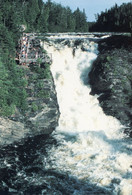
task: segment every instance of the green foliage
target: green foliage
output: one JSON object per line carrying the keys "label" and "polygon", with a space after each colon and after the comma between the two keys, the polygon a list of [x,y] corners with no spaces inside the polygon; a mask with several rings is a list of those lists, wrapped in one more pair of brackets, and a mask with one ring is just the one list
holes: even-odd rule
{"label": "green foliage", "polygon": [[34,71],[32,72],[37,73],[37,79],[50,79],[51,78],[50,71],[50,65],[47,63],[43,63],[43,67],[39,67],[42,65],[38,63],[39,64],[31,64],[30,67],[31,71]]}
{"label": "green foliage", "polygon": [[42,53],[47,54],[47,51],[44,49],[42,49]]}
{"label": "green foliage", "polygon": [[33,82],[37,80],[38,78],[37,74],[33,74],[31,77],[30,75],[29,82]]}
{"label": "green foliage", "polygon": [[33,101],[31,107],[33,112],[34,112],[38,111],[38,107]]}
{"label": "green foliage", "polygon": [[84,9],[83,12],[78,9],[74,12],[73,13],[69,7],[64,7],[60,4],[52,3],[51,1],[47,1],[47,4],[46,2],[43,9],[45,10],[43,12],[45,15],[47,25],[44,25],[48,27],[46,28],[47,32],[69,32],[80,31],[80,32],[84,31],[88,31],[88,25],[86,15]]}
{"label": "green foliage", "polygon": [[49,92],[44,90],[40,90],[37,95],[37,97],[42,98],[46,98],[47,100],[50,96]]}
{"label": "green foliage", "polygon": [[132,3],[123,3],[122,5],[118,7],[116,3],[115,6],[110,9],[105,11],[106,12],[101,12],[101,14],[97,14],[96,17],[97,20],[95,24],[94,24],[90,27],[90,31],[107,32],[128,32],[132,33]]}
{"label": "green foliage", "polygon": [[[84,9],[83,12],[78,9],[73,13],[69,7],[64,8],[61,4],[57,4],[49,0],[45,3],[41,0],[3,0],[5,1],[0,0],[0,115],[9,116],[15,112],[16,108],[22,111],[26,110],[27,106],[26,100],[27,94],[25,88],[28,84],[25,78],[25,74],[22,68],[16,65],[15,61],[16,49],[19,39],[22,34],[22,25],[26,26],[26,32],[42,32],[40,33],[49,32],[57,32],[88,31],[88,25]],[[42,59],[38,59],[37,64],[31,66],[31,69],[35,74],[31,77],[29,82],[39,79],[47,79],[51,78],[50,71],[50,65],[47,63],[42,63]],[[42,90],[40,90],[39,95],[47,98],[50,96],[46,91],[46,93]],[[42,89],[42,83],[38,83],[38,88]],[[32,110],[36,110],[37,109],[34,104]],[[47,53],[44,49],[41,53]]]}
{"label": "green foliage", "polygon": [[107,61],[110,62],[111,60],[111,56],[107,56]]}
{"label": "green foliage", "polygon": [[84,9],[82,13],[79,9],[78,7],[77,9],[74,13],[75,23],[76,24],[75,27],[75,31],[83,32],[87,32],[88,30],[88,25],[86,21],[87,21],[86,14],[85,15],[85,11]]}
{"label": "green foliage", "polygon": [[39,66],[42,62],[42,59],[40,58],[37,59],[37,63]]}
{"label": "green foliage", "polygon": [[[24,79],[23,78],[23,74],[21,70],[19,69],[18,68],[14,62],[10,62],[10,61],[6,64],[6,67],[2,61],[0,61],[0,115],[8,116],[9,115],[13,114],[17,106],[19,109],[24,110],[26,109],[26,95],[25,86],[27,85],[27,81]],[[9,62],[10,68],[8,68],[8,64]]]}
{"label": "green foliage", "polygon": [[2,23],[8,30],[13,32],[12,36],[13,36],[16,42],[16,36],[18,39],[19,33],[18,29],[20,29],[22,24],[23,24],[27,27],[26,31],[29,32],[35,31],[36,32],[61,32],[88,31],[88,24],[85,12],[85,10],[81,11],[77,8],[74,13],[69,7],[64,7],[60,4],[55,3],[51,1],[50,0],[45,3],[41,0],[32,0],[26,1],[22,0],[18,1],[17,0],[13,0],[13,2],[10,0],[6,0],[1,2],[0,11],[0,24]]}
{"label": "green foliage", "polygon": [[37,82],[36,86],[38,89],[39,90],[43,88],[44,87],[44,83],[43,80],[37,80]]}
{"label": "green foliage", "polygon": [[16,65],[15,60],[14,61],[15,55],[16,47],[18,43],[18,39],[20,36],[21,32],[19,31],[19,27],[23,18],[22,11],[21,13],[22,7],[21,9],[22,2],[18,1],[4,0],[6,1],[0,1],[0,115],[7,116],[9,116],[15,112],[16,108],[16,106],[19,110],[24,111],[27,107],[26,103],[26,99],[27,95],[25,89],[26,84],[27,86],[27,82],[23,75],[25,75],[22,69]]}

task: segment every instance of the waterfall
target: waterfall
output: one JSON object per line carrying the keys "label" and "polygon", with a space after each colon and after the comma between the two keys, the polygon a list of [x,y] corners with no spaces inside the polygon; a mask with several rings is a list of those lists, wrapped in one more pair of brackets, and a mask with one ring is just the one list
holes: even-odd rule
{"label": "waterfall", "polygon": [[105,115],[96,96],[89,95],[91,90],[88,84],[88,74],[91,69],[92,63],[96,58],[98,54],[98,44],[92,40],[85,39],[80,42],[82,43],[75,46],[75,41],[74,39],[66,41],[67,39],[57,42],[55,38],[51,38],[50,43],[45,43],[45,49],[50,53],[52,53],[52,59],[51,72],[52,72],[56,88],[58,101],[61,115],[60,113],[59,125],[55,131],[54,136],[60,144],[57,148],[53,148],[49,151],[52,165],[47,164],[47,168],[52,168],[66,172],[70,175],[74,176],[79,180],[96,184],[97,186],[101,186],[107,189],[114,194],[131,195],[131,186],[132,182],[130,173],[131,169],[130,140],[123,135],[122,130],[122,126],[118,120],[114,117]]}

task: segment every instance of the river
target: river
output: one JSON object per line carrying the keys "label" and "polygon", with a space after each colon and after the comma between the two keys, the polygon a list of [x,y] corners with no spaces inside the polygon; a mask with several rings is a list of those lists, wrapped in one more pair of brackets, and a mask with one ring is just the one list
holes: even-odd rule
{"label": "river", "polygon": [[60,111],[59,125],[52,135],[47,139],[43,136],[39,136],[34,138],[30,138],[22,143],[17,145],[7,147],[1,150],[1,162],[3,156],[5,157],[4,161],[4,165],[0,170],[3,175],[1,184],[7,194],[36,194],[77,195],[97,194],[126,195],[132,195],[132,182],[131,165],[132,161],[131,152],[131,140],[123,134],[123,127],[119,121],[114,117],[105,115],[96,96],[90,95],[91,88],[88,83],[88,74],[91,70],[92,62],[97,58],[98,52],[98,39],[104,38],[91,35],[87,36],[68,36],[64,37],[59,34],[59,36],[48,36],[49,42],[44,45],[47,52],[52,54],[52,61],[51,70],[55,83]]}

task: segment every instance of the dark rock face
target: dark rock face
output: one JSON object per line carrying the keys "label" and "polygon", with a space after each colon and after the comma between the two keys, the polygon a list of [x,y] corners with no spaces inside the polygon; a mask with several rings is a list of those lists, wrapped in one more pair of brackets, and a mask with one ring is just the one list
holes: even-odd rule
{"label": "dark rock face", "polygon": [[90,84],[92,88],[91,94],[98,94],[99,96],[100,105],[101,105],[105,113],[113,116],[120,120],[122,124],[129,128],[127,128],[126,132],[131,135],[132,135],[131,126],[132,128],[132,120],[131,122],[132,116],[132,80],[132,40],[130,37],[120,36],[115,36],[108,38],[99,42],[99,51],[100,53],[98,57],[94,63],[91,71],[89,75],[90,79]]}
{"label": "dark rock face", "polygon": [[[25,122],[26,126],[32,130],[33,135],[45,134],[49,134],[53,132],[53,130],[57,127],[58,123],[59,115],[59,109],[54,83],[52,76],[51,74],[49,79],[37,79],[33,81],[35,82],[29,82],[29,84],[27,87],[28,95],[29,93],[28,100],[28,109],[25,115]],[[29,76],[28,80],[30,80],[32,78],[32,74],[29,70]]]}

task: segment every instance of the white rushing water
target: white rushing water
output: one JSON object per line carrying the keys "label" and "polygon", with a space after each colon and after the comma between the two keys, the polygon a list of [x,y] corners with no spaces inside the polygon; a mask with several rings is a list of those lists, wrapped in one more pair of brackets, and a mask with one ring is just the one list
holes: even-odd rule
{"label": "white rushing water", "polygon": [[[83,40],[83,47],[85,51],[80,50],[82,46],[77,46],[73,52],[74,41],[70,41],[70,46],[65,45],[64,41],[56,44],[53,39],[49,44],[45,43],[45,49],[50,53],[52,53],[53,62],[51,66],[51,70],[54,78],[57,94],[60,111],[61,115],[60,114],[59,124],[54,135],[60,144],[57,148],[51,148],[50,155],[52,163],[52,168],[64,171],[82,181],[92,183],[107,189],[113,194],[132,195],[132,189],[131,166],[132,160],[131,155],[130,140],[123,135],[122,130],[122,126],[118,120],[111,116],[106,116],[99,104],[97,97],[90,95],[90,87],[87,83],[88,72],[90,71],[92,63],[96,58],[98,54],[97,45],[94,41]],[[81,192],[75,194],[81,194]]]}

